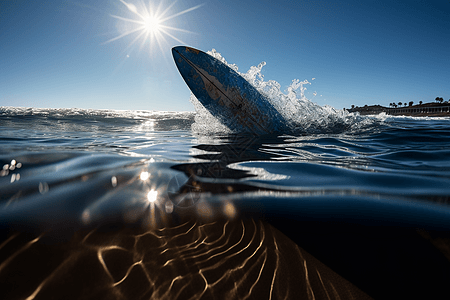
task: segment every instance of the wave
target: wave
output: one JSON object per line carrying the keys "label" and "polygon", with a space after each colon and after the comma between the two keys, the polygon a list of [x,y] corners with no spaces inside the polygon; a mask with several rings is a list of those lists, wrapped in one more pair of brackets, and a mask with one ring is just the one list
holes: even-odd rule
{"label": "wave", "polygon": [[194,112],[170,112],[166,111],[124,110],[64,108],[57,109],[49,108],[0,107],[0,119],[4,126],[18,128],[36,128],[40,130],[75,131],[89,132],[94,130],[101,131],[120,131],[131,127],[133,131],[147,131],[184,130],[188,129],[194,120]]}

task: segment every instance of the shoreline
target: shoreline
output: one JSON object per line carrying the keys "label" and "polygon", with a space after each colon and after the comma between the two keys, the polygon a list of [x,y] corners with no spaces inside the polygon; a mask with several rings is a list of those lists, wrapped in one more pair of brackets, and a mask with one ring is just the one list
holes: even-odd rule
{"label": "shoreline", "polygon": [[350,109],[344,109],[350,112],[357,112],[361,115],[377,115],[384,112],[388,115],[395,116],[401,116],[424,117],[450,117],[450,103],[428,103],[416,105],[412,105],[403,107],[384,107],[380,105],[375,105],[360,107],[353,107]]}

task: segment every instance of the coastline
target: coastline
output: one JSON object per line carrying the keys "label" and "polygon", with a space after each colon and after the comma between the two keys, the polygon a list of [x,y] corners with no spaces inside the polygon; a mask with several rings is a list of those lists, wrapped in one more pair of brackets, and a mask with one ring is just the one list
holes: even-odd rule
{"label": "coastline", "polygon": [[429,117],[450,117],[450,103],[426,103],[424,104],[412,105],[401,107],[386,107],[379,105],[372,105],[370,106],[366,105],[363,107],[354,107],[346,110],[350,112],[357,112],[361,115],[376,115],[384,112],[388,115],[399,116]]}

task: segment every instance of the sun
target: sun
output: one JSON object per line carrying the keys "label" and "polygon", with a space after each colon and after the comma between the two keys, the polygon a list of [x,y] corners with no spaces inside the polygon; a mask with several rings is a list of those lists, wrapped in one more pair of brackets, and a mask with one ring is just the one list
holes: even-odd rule
{"label": "sun", "polygon": [[147,16],[149,17],[145,17],[143,21],[144,29],[148,34],[156,34],[160,32],[160,29],[161,21],[159,18],[151,16]]}
{"label": "sun", "polygon": [[157,45],[163,52],[163,44],[167,43],[167,38],[173,39],[182,44],[186,44],[178,38],[174,32],[193,33],[187,30],[175,27],[169,25],[168,21],[201,7],[203,4],[198,5],[170,15],[169,13],[175,4],[176,1],[164,8],[162,6],[162,2],[155,8],[150,1],[147,6],[142,0],[136,2],[136,4],[122,0],[118,0],[124,5],[124,15],[130,15],[130,17],[111,15],[114,18],[119,20],[123,29],[121,34],[107,41],[106,43],[112,42],[127,36],[131,36],[134,35],[134,39],[132,40],[127,48],[133,46],[137,41],[141,41],[141,48],[147,43],[149,43],[151,49]]}

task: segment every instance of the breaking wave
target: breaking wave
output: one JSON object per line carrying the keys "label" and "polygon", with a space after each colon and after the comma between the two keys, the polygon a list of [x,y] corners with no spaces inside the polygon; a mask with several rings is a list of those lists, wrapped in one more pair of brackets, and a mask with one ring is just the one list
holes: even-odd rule
{"label": "breaking wave", "polygon": [[64,131],[65,132],[91,132],[95,129],[104,132],[115,132],[124,130],[141,131],[158,131],[181,130],[189,129],[194,120],[194,112],[173,112],[137,110],[139,111],[125,110],[62,108],[58,109],[46,108],[1,107],[0,108],[0,126],[28,129],[40,130],[46,132]]}

